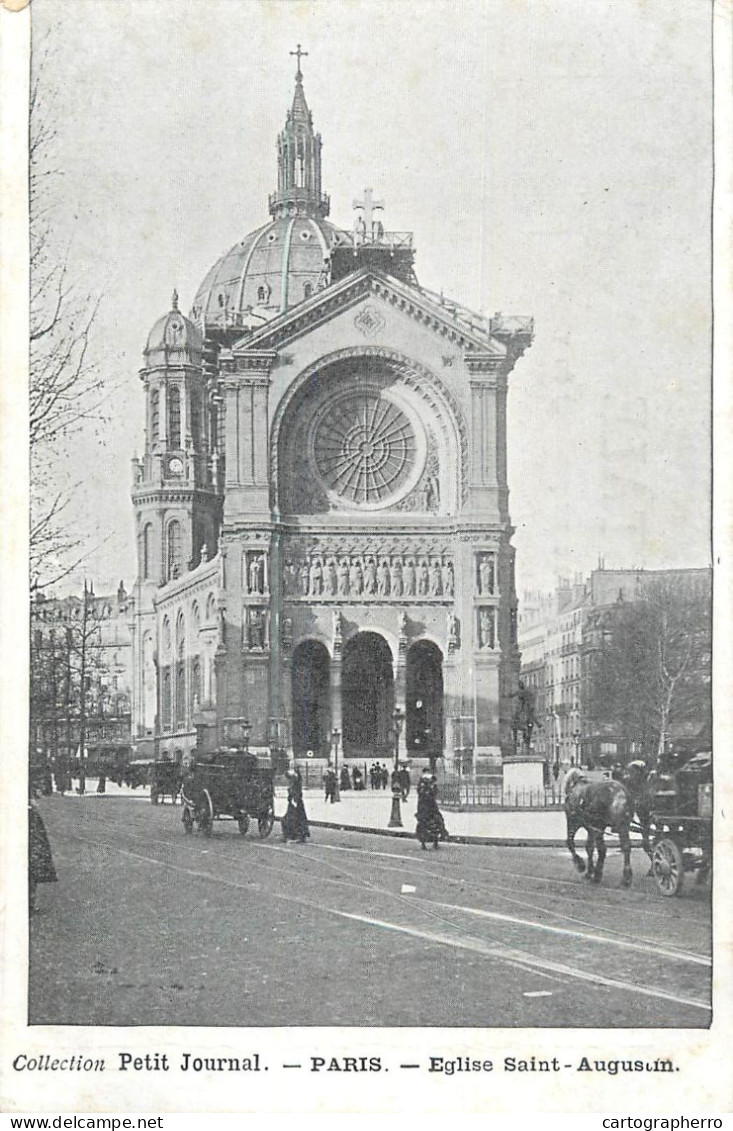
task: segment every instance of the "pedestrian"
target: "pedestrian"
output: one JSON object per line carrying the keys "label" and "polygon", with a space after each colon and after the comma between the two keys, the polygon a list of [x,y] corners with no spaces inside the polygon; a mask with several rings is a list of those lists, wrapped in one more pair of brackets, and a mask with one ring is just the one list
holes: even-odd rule
{"label": "pedestrian", "polygon": [[100,765],[97,788],[97,794],[104,794],[106,791],[106,785],[107,771],[105,765]]}
{"label": "pedestrian", "polygon": [[429,767],[425,767],[419,783],[417,792],[418,798],[416,815],[417,821],[416,835],[423,849],[426,849],[426,842],[431,840],[436,850],[439,846],[439,840],[448,840],[448,835],[444,820],[438,806],[437,797],[437,782]]}
{"label": "pedestrian", "polygon": [[336,774],[330,763],[329,763],[324,773],[325,801],[333,803],[335,800],[336,787],[337,781]]}
{"label": "pedestrian", "polygon": [[28,832],[28,865],[29,887],[29,913],[33,914],[36,909],[35,900],[37,884],[45,882],[57,882],[57,876],[54,864],[50,845],[43,820],[32,799],[29,797],[28,810],[29,827]]}
{"label": "pedestrian", "polygon": [[352,773],[354,791],[360,791],[364,789],[363,775],[361,771],[358,767],[354,767]]}
{"label": "pedestrian", "polygon": [[348,767],[344,765],[341,769],[340,776],[340,788],[342,791],[351,789],[352,788],[350,775]]}
{"label": "pedestrian", "polygon": [[287,807],[286,812],[282,820],[282,836],[284,841],[291,840],[304,843],[310,834],[308,821],[303,799],[302,781],[299,773],[293,769],[287,771],[288,784]]}
{"label": "pedestrian", "polygon": [[381,781],[382,789],[385,790],[388,788],[390,777],[388,769],[385,764],[381,770]]}
{"label": "pedestrian", "polygon": [[410,774],[408,768],[405,766],[399,770],[399,781],[402,797],[402,802],[407,801],[411,786]]}

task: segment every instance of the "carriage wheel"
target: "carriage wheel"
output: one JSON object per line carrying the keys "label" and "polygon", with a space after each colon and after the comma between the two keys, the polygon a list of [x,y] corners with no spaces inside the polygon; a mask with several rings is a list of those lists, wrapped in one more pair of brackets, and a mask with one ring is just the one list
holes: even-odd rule
{"label": "carriage wheel", "polygon": [[239,831],[242,836],[245,836],[248,830],[249,824],[249,819],[248,815],[244,814],[238,818],[238,823]]}
{"label": "carriage wheel", "polygon": [[185,833],[189,835],[192,833],[194,821],[190,811],[188,807],[184,807],[182,815],[182,820],[184,827]]}
{"label": "carriage wheel", "polygon": [[213,803],[210,794],[208,790],[204,790],[204,796],[199,819],[199,829],[209,838],[212,834],[213,828],[214,812]]}
{"label": "carriage wheel", "polygon": [[654,847],[652,857],[652,867],[658,888],[662,895],[669,897],[680,895],[684,884],[684,866],[682,854],[679,846],[675,840],[664,837]]}
{"label": "carriage wheel", "polygon": [[258,831],[260,838],[264,839],[270,835],[275,821],[274,814],[271,813],[266,816],[258,818]]}

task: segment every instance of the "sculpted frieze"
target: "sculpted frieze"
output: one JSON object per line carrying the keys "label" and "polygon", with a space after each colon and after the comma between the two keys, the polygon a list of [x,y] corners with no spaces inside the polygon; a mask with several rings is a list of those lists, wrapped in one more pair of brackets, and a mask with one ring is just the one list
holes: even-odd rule
{"label": "sculpted frieze", "polygon": [[438,602],[452,602],[455,591],[455,575],[452,557],[444,548],[429,550],[414,547],[401,550],[366,543],[362,549],[324,539],[321,546],[310,545],[309,549],[292,546],[287,547],[283,575],[283,591],[286,598],[320,602],[324,601],[383,602],[413,600],[421,603]]}

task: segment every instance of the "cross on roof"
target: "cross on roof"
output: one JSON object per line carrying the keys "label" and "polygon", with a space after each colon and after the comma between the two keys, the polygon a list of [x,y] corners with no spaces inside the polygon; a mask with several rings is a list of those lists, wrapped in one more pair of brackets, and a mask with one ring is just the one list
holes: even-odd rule
{"label": "cross on roof", "polygon": [[300,43],[297,43],[297,51],[290,51],[290,56],[297,56],[297,66],[296,81],[300,81],[303,78],[300,65],[301,57],[309,55],[307,51],[302,51]]}
{"label": "cross on roof", "polygon": [[357,210],[363,210],[365,222],[368,231],[371,231],[373,219],[373,213],[377,210],[383,210],[385,206],[383,200],[375,200],[373,197],[373,188],[367,188],[364,192],[364,197],[363,201],[354,200],[353,204],[353,208]]}

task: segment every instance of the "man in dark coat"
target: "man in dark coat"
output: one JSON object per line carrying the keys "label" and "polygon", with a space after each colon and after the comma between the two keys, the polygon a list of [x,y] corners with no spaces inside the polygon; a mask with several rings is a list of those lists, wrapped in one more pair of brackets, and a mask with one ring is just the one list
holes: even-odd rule
{"label": "man in dark coat", "polygon": [[288,780],[288,799],[286,813],[282,820],[282,832],[283,840],[293,840],[304,843],[310,835],[308,821],[303,799],[302,783],[299,774],[294,770],[289,770],[287,774]]}
{"label": "man in dark coat", "polygon": [[324,773],[325,801],[335,802],[336,783],[337,781],[336,774],[332,766],[329,764]]}

